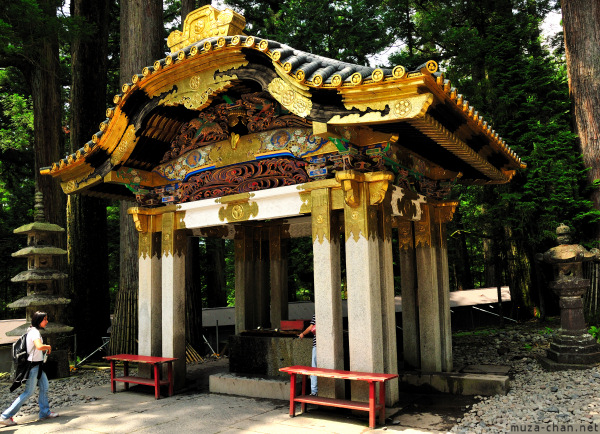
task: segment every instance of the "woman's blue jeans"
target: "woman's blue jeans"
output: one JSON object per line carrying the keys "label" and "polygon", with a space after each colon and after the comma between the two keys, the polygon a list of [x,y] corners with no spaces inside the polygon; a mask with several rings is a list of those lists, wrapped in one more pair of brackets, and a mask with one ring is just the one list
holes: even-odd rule
{"label": "woman's blue jeans", "polygon": [[44,371],[42,372],[41,377],[37,379],[39,370],[42,365],[37,365],[32,367],[25,385],[25,389],[21,395],[13,402],[11,406],[2,413],[2,419],[8,419],[13,417],[18,412],[21,407],[30,397],[34,392],[36,384],[39,386],[39,419],[49,416],[51,412],[49,408],[48,397],[48,392],[49,386],[48,379]]}
{"label": "woman's blue jeans", "polygon": [[[317,376],[310,376],[311,390],[311,394],[316,395],[317,395],[318,391],[317,384]],[[312,367],[317,367],[317,366],[316,346],[312,346]]]}

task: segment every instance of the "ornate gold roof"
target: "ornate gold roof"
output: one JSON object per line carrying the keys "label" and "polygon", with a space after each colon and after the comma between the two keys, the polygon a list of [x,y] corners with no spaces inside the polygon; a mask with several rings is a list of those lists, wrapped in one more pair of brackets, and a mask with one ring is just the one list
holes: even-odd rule
{"label": "ornate gold roof", "polygon": [[168,39],[172,54],[142,69],[113,99],[114,107],[109,108],[98,132],[80,149],[40,171],[61,179],[64,192],[69,193],[84,191],[101,196],[127,197],[132,194],[124,187],[132,183],[151,187],[164,184],[165,180],[153,171],[181,127],[227,93],[266,90],[286,110],[312,123],[316,135],[333,139],[358,128],[391,138],[397,144],[437,168],[438,172],[460,173],[462,183],[507,183],[517,170],[526,166],[498,134],[438,70],[438,66],[434,60],[410,70],[400,65],[390,70],[351,64],[306,53],[274,41],[242,35],[245,19],[231,10],[219,11],[208,5],[191,13],[185,20],[182,32],[173,32]]}

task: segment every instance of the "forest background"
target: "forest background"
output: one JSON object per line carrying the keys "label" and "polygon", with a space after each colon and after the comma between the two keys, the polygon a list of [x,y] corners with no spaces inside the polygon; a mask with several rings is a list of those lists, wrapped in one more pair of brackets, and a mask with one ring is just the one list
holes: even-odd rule
{"label": "forest background", "polygon": [[[227,0],[212,3],[216,8],[230,7],[246,17],[246,33],[285,43],[297,49],[348,62],[385,67],[400,65],[412,69],[433,58],[456,89],[486,118],[527,165],[507,186],[454,186],[450,199],[460,202],[453,220],[448,226],[451,291],[509,284],[513,301],[511,316],[519,319],[556,313],[556,304],[545,283],[551,274],[534,256],[555,245],[555,227],[564,222],[574,230],[576,241],[590,248],[597,246],[600,219],[594,157],[599,151],[597,134],[583,134],[577,107],[587,107],[572,81],[570,95],[567,68],[576,58],[565,46],[564,31],[542,33],[542,24],[549,15],[562,12],[559,0],[286,0]],[[137,257],[135,233],[127,227],[126,204],[83,196],[66,198],[52,180],[39,176],[39,169],[82,147],[96,131],[121,84],[130,81],[131,74],[167,54],[166,37],[172,30],[181,29],[182,16],[211,1],[180,0],[6,0],[0,13],[0,262],[0,319],[25,317],[24,312],[6,305],[25,295],[25,287],[10,280],[26,267],[25,261],[10,256],[26,242],[12,230],[33,220],[33,195],[36,188],[44,193],[46,219],[67,228],[67,240],[60,241],[70,252],[62,265],[71,277],[60,291],[72,300],[63,320],[91,339],[82,345],[95,349],[109,324],[109,314],[114,314],[112,350],[122,352],[135,352]],[[195,279],[188,291],[188,316],[197,318],[200,308],[234,304],[233,245],[225,240],[199,240],[194,245]],[[289,244],[289,301],[311,299],[313,292],[311,239],[296,239]],[[579,0],[563,1],[562,13],[568,12],[565,2],[594,18],[600,8]],[[592,31],[579,23],[580,38],[598,42],[598,22]],[[597,310],[587,309],[589,324],[600,323]],[[588,62],[600,64],[599,53],[587,50]],[[597,112],[591,119],[600,125]],[[398,269],[396,291],[400,295]],[[192,343],[200,337],[187,336]]]}

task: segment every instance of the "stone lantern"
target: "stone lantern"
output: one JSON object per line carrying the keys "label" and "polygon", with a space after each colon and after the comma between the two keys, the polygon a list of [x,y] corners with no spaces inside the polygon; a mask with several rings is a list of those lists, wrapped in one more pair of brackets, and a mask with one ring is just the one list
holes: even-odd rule
{"label": "stone lantern", "polygon": [[[56,319],[58,310],[72,301],[57,294],[56,282],[67,278],[66,274],[56,269],[55,257],[67,254],[66,250],[53,246],[56,236],[65,232],[62,227],[44,221],[42,195],[39,191],[35,193],[34,222],[15,229],[13,233],[27,235],[27,246],[11,255],[15,257],[22,257],[27,259],[27,270],[23,271],[11,279],[12,282],[22,282],[27,284],[27,295],[9,304],[9,308],[26,308],[26,323],[6,333],[9,336],[20,336],[25,333],[30,326],[32,315],[37,311],[47,312],[50,318],[50,322],[42,332],[45,341],[54,347],[56,338],[59,334],[71,332],[73,327],[59,323]],[[50,377],[62,377],[69,375],[69,369],[67,351],[53,350],[49,358],[47,371]]]}
{"label": "stone lantern", "polygon": [[541,256],[543,261],[552,265],[554,278],[549,284],[550,289],[559,297],[559,304],[561,311],[561,327],[551,343],[550,348],[547,352],[547,357],[539,359],[543,366],[550,370],[571,369],[581,369],[586,368],[593,364],[600,362],[600,346],[592,336],[588,333],[584,318],[582,297],[590,285],[589,279],[583,279],[583,262],[592,260],[600,254],[596,251],[589,252],[582,246],[575,244],[571,244],[570,228],[562,223],[556,230],[558,246],[551,248]]}

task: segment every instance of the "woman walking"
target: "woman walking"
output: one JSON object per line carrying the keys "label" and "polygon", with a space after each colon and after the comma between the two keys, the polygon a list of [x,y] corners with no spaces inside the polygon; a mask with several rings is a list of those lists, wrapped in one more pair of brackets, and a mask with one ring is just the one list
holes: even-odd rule
{"label": "woman walking", "polygon": [[46,374],[43,370],[43,366],[45,354],[51,354],[51,346],[43,344],[40,329],[44,329],[48,323],[47,313],[38,311],[33,315],[30,327],[27,334],[27,345],[28,361],[31,363],[28,378],[25,387],[25,391],[18,397],[15,400],[10,407],[5,410],[0,417],[0,425],[9,426],[13,426],[17,424],[13,421],[13,417],[34,392],[36,383],[39,388],[39,416],[41,420],[51,418],[56,418],[58,414],[50,411],[48,400],[48,392],[49,384]]}

